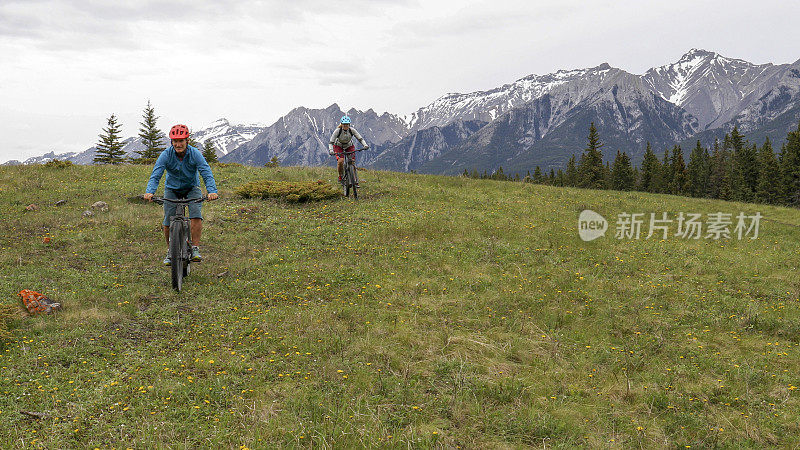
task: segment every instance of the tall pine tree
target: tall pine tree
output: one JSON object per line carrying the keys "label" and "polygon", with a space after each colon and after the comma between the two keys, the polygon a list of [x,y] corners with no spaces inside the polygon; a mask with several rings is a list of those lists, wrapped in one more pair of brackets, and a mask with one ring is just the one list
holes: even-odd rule
{"label": "tall pine tree", "polygon": [[606,168],[603,163],[602,154],[600,148],[604,145],[599,141],[599,136],[593,122],[590,125],[588,140],[588,145],[581,157],[578,169],[579,180],[578,183],[580,187],[596,189],[604,189],[606,182]]}
{"label": "tall pine tree", "polygon": [[573,154],[569,160],[567,165],[566,170],[563,181],[565,186],[574,187],[578,186],[578,172],[575,155]]}
{"label": "tall pine tree", "polygon": [[730,153],[730,137],[726,134],[722,147],[720,147],[718,141],[715,141],[714,150],[711,156],[711,172],[709,180],[709,196],[716,199],[729,200],[731,196],[730,163],[731,158]]}
{"label": "tall pine tree", "polygon": [[766,141],[759,151],[758,156],[758,179],[756,191],[756,201],[763,203],[779,203],[780,182],[781,178],[780,168],[772,147],[770,139],[767,137]]}
{"label": "tall pine tree", "polygon": [[682,149],[680,146],[674,146],[671,158],[671,167],[670,171],[672,178],[668,189],[669,193],[676,195],[683,195],[686,187],[686,172]]}
{"label": "tall pine tree", "polygon": [[563,173],[562,169],[558,169],[555,176],[554,182],[554,186],[557,186],[562,187],[566,185],[564,171]]}
{"label": "tall pine tree", "polygon": [[800,124],[797,129],[789,133],[787,137],[787,141],[782,149],[780,162],[783,181],[783,185],[782,194],[785,204],[796,207],[800,205]]}
{"label": "tall pine tree", "polygon": [[673,182],[673,169],[672,162],[670,154],[669,149],[665,149],[664,155],[661,164],[661,175],[660,182],[657,188],[656,192],[663,193],[669,193]]}
{"label": "tall pine tree", "polygon": [[533,176],[533,182],[538,184],[542,184],[544,182],[544,178],[542,174],[542,172],[539,166],[536,166]]}
{"label": "tall pine tree", "polygon": [[710,158],[707,149],[702,146],[698,139],[696,146],[692,151],[686,173],[687,178],[686,189],[686,195],[694,197],[702,197],[707,195],[709,178],[710,178]]}
{"label": "tall pine tree", "polygon": [[199,143],[195,140],[193,136],[190,135],[187,139],[187,145],[190,146],[197,148],[201,147],[200,146]]}
{"label": "tall pine tree", "polygon": [[658,187],[661,183],[661,165],[653,151],[649,142],[648,141],[642,163],[640,176],[639,179],[638,190],[645,192],[657,192]]}
{"label": "tall pine tree", "polygon": [[216,149],[212,139],[209,139],[204,142],[204,148],[202,153],[204,157],[208,163],[214,163],[219,162],[216,153]]}
{"label": "tall pine tree", "polygon": [[611,172],[610,178],[611,182],[611,188],[615,190],[628,191],[633,189],[635,184],[635,173],[631,164],[631,160],[626,153],[617,151]]}
{"label": "tall pine tree", "polygon": [[754,201],[758,182],[758,151],[755,145],[749,145],[739,131],[737,126],[732,130],[730,139],[733,150],[733,166],[731,174],[732,200],[750,202]]}
{"label": "tall pine tree", "polygon": [[139,135],[145,148],[136,152],[140,155],[139,159],[148,161],[156,159],[164,148],[162,143],[163,137],[163,133],[157,127],[157,117],[149,100],[143,114],[143,120],[140,124]]}
{"label": "tall pine tree", "polygon": [[123,145],[120,139],[121,125],[117,121],[116,115],[112,114],[107,121],[107,128],[102,129],[105,134],[99,135],[100,140],[96,146],[97,148],[93,162],[100,164],[120,164],[125,162],[125,153],[122,149]]}

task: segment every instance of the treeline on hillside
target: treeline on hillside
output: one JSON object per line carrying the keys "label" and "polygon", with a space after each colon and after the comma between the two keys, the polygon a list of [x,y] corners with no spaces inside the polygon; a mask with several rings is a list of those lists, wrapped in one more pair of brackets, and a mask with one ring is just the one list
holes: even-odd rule
{"label": "treeline on hillside", "polygon": [[704,148],[698,140],[686,163],[680,145],[666,150],[659,160],[648,142],[642,164],[634,168],[627,153],[617,151],[613,163],[603,163],[600,139],[593,122],[590,127],[587,147],[578,160],[573,153],[565,169],[551,170],[545,175],[538,166],[520,180],[519,175],[509,176],[504,174],[502,167],[492,173],[465,170],[462,175],[468,177],[586,188],[659,193],[737,201],[800,206],[800,126],[788,134],[787,141],[776,155],[769,138],[760,146],[750,143],[735,127],[720,143],[717,139],[712,148]]}
{"label": "treeline on hillside", "polygon": [[[158,118],[149,100],[143,112],[138,135],[141,139],[144,149],[136,151],[137,156],[128,158],[123,149],[124,145],[121,139],[121,125],[114,113],[107,120],[107,127],[102,129],[103,133],[99,137],[93,162],[97,164],[120,164],[125,163],[152,164],[166,147],[168,140],[157,126]],[[213,143],[210,139],[205,141],[202,153],[208,163],[217,162],[216,150]],[[189,136],[188,144],[199,149],[199,144]]]}

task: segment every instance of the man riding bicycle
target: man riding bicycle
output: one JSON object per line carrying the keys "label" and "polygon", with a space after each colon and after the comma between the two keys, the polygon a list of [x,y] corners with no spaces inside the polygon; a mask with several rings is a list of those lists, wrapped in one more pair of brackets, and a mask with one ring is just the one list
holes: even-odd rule
{"label": "man riding bicycle", "polygon": [[[336,155],[338,171],[338,180],[342,183],[344,156],[344,152],[350,152],[354,150],[354,145],[351,138],[355,137],[361,144],[365,150],[369,148],[365,141],[355,128],[351,126],[351,118],[346,115],[341,118],[339,126],[335,130],[330,139],[329,144],[329,155]],[[354,163],[355,160],[355,152],[350,155]]]}
{"label": "man riding bicycle", "polygon": [[[146,192],[143,197],[151,202],[165,170],[166,176],[164,198],[173,200],[198,198],[202,196],[198,174],[202,175],[210,201],[218,198],[217,190],[214,178],[209,165],[199,150],[192,146],[188,145],[189,131],[185,125],[178,124],[172,127],[169,134],[172,145],[164,150],[157,159],[147,185]],[[198,262],[202,260],[199,249],[202,226],[201,202],[188,204],[192,244],[191,259]],[[170,202],[164,202],[164,210],[163,231],[169,248],[170,229],[169,224],[170,217],[175,215],[177,206]],[[169,250],[163,262],[164,265],[171,265]]]}

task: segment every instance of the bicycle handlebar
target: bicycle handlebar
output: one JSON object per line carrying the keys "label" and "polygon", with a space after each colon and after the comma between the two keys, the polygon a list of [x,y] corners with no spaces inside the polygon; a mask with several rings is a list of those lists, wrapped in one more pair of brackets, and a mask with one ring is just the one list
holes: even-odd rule
{"label": "bicycle handlebar", "polygon": [[[353,154],[353,153],[366,150],[366,149],[370,147],[364,147],[366,148],[362,148],[356,149],[352,151],[344,151],[340,153],[342,154]],[[336,155],[338,153],[334,152],[333,151],[332,155]]]}
{"label": "bicycle handlebar", "polygon": [[158,204],[162,204],[166,202],[177,204],[200,203],[207,200],[207,196],[203,194],[203,196],[199,198],[185,199],[169,199],[161,197],[152,197],[152,201]]}

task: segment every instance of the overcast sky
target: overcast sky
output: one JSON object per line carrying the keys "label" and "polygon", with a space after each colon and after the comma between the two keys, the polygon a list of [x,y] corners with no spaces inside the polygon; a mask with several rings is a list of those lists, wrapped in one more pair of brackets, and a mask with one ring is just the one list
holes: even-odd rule
{"label": "overcast sky", "polygon": [[21,159],[49,152],[82,151],[94,145],[110,113],[119,116],[125,137],[137,134],[142,112],[149,98],[160,118],[159,127],[164,131],[177,121],[198,129],[223,116],[233,122],[270,124],[296,106],[325,107],[335,102],[344,107],[408,114],[449,92],[467,92],[490,89],[531,74],[545,74],[561,69],[592,67],[604,62],[636,74],[675,61],[691,48],[701,48],[755,63],[789,63],[800,59],[800,2],[768,0],[755,1],[535,0],[305,0],[277,1],[211,0],[114,2],[103,0],[0,0],[0,160]]}

